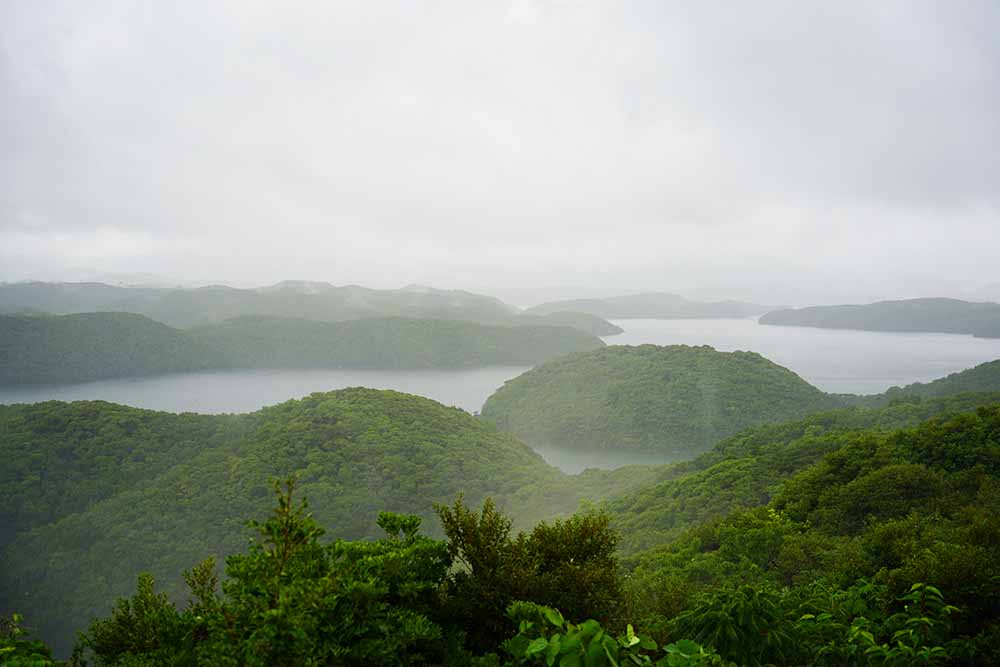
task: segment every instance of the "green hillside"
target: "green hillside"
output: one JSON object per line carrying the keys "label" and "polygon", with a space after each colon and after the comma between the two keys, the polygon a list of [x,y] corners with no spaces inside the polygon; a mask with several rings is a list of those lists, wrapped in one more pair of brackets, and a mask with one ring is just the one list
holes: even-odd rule
{"label": "green hillside", "polygon": [[788,477],[817,462],[824,456],[861,439],[879,437],[890,431],[914,425],[931,418],[973,411],[980,407],[1000,404],[1000,390],[992,393],[963,394],[917,402],[902,401],[879,408],[849,408],[820,413],[795,421],[757,426],[723,440],[693,460],[656,468],[651,481],[632,491],[623,493],[609,501],[608,506],[623,537],[621,548],[626,555],[675,540],[682,532],[702,523],[718,519],[737,509],[761,506],[770,501]]}
{"label": "green hillside", "polygon": [[425,525],[438,534],[433,512],[434,503],[451,503],[459,493],[475,505],[490,495],[514,513],[520,525],[573,511],[583,497],[595,500],[647,480],[645,471],[587,474],[573,479],[550,467],[525,444],[462,411],[411,395],[359,388],[314,395],[244,415],[212,416],[161,413],[98,402],[0,406],[0,459],[9,462],[0,469],[0,524],[3,528],[0,557],[0,609],[16,609],[32,618],[46,638],[67,641],[95,614],[106,612],[116,595],[128,593],[139,571],[150,571],[178,592],[179,573],[210,554],[221,555],[240,548],[247,538],[246,517],[260,516],[273,502],[268,480],[295,472],[316,516],[341,538],[370,538],[381,533],[374,521],[380,510],[401,511],[425,517]]}
{"label": "green hillside", "polygon": [[932,332],[970,334],[980,336],[1000,336],[1000,303],[973,302],[944,298],[921,298],[895,301],[886,301],[863,305],[818,306],[805,308],[779,310],[767,313],[759,319],[760,324],[880,331],[911,332]]}
{"label": "green hillside", "polygon": [[750,352],[723,353],[707,347],[641,345],[636,347],[616,346],[556,359],[510,380],[486,401],[481,416],[537,447],[660,453],[665,459],[688,459],[721,439],[755,424],[790,419],[842,404],[838,399],[828,396],[788,370]]}
{"label": "green hillside", "polygon": [[495,365],[532,365],[560,355],[605,346],[600,339],[573,328],[558,326],[503,326],[454,321],[387,318],[334,322],[254,316],[239,317],[219,324],[183,331],[129,313],[87,313],[61,316],[0,316],[0,384],[79,382],[117,377],[136,377],[173,372],[235,368],[450,368]]}
{"label": "green hillside", "polygon": [[[629,580],[638,625],[708,643],[726,657],[747,664],[835,665],[992,664],[1000,644],[998,633],[1000,573],[996,552],[1000,537],[1000,404],[969,413],[943,417],[900,431],[860,430],[790,444],[797,452],[819,447],[810,464],[775,476],[774,495],[748,502],[724,516],[697,524],[633,558]],[[706,481],[706,487],[718,489],[721,480]],[[745,481],[748,470],[735,478]],[[764,448],[761,456],[774,459]]]}
{"label": "green hillside", "polygon": [[79,382],[114,377],[137,376],[208,369],[228,366],[215,350],[186,336],[182,332],[139,315],[124,313],[87,313],[70,316],[0,316],[0,384]]}
{"label": "green hillside", "polygon": [[[311,396],[247,415],[222,418],[166,415],[99,403],[17,405],[0,410],[5,459],[26,460],[0,487],[18,489],[0,504],[14,517],[39,496],[48,504],[64,487],[78,483],[72,462],[83,454],[96,460],[84,478],[113,478],[91,494],[81,489],[62,507],[36,507],[30,522],[1,553],[0,606],[23,611],[60,652],[67,653],[72,630],[94,613],[108,614],[113,594],[130,595],[137,571],[151,570],[163,590],[180,595],[179,573],[209,555],[240,554],[227,560],[230,579],[219,599],[205,568],[187,577],[201,605],[178,612],[142,578],[136,599],[87,631],[84,645],[116,664],[164,664],[166,654],[185,664],[230,664],[233,650],[319,656],[330,641],[355,655],[378,649],[393,656],[376,664],[398,664],[435,654],[434,664],[539,665],[523,653],[539,632],[570,637],[585,631],[553,614],[542,625],[520,626],[525,643],[496,643],[518,632],[517,614],[545,614],[530,605],[506,619],[507,602],[527,598],[572,612],[571,618],[600,617],[610,633],[625,632],[626,621],[672,650],[708,651],[745,665],[911,664],[891,657],[936,647],[934,664],[979,664],[997,649],[1000,511],[1000,393],[902,402],[880,409],[848,408],[785,424],[758,427],[726,440],[692,463],[621,472],[646,479],[607,504],[610,515],[583,515],[514,536],[486,506],[480,514],[455,505],[442,512],[447,543],[415,537],[416,522],[386,514],[379,521],[388,534],[373,543],[342,540],[380,537],[373,520],[378,507],[416,513],[433,535],[440,535],[430,504],[448,504],[461,489],[473,508],[489,493],[510,511],[552,496],[569,479],[545,465],[527,448],[459,410],[395,392],[355,389]],[[314,561],[290,561],[288,572],[271,568],[285,541],[281,525],[313,532],[306,515],[275,513],[248,549],[242,517],[264,516],[272,501],[263,477],[297,471],[296,494],[308,496],[313,516],[339,540],[308,548]],[[440,629],[427,635],[394,605],[418,609]],[[160,457],[172,418],[186,441]],[[624,569],[616,571],[613,550],[619,538],[605,528],[608,517],[621,533]],[[341,632],[387,634],[367,649]],[[638,647],[628,636],[606,648],[619,659]],[[348,597],[325,597],[322,586],[344,586],[360,577]],[[635,664],[660,650],[645,638]],[[421,588],[395,588],[399,579],[426,579]],[[199,452],[185,443],[194,437],[215,440]],[[925,629],[914,636],[897,634],[911,622]],[[580,498],[569,492],[549,512]],[[472,653],[486,650],[507,658],[475,658]],[[287,592],[277,598],[260,595],[276,586]],[[476,566],[449,570],[452,560]],[[333,566],[336,579],[316,578]]]}

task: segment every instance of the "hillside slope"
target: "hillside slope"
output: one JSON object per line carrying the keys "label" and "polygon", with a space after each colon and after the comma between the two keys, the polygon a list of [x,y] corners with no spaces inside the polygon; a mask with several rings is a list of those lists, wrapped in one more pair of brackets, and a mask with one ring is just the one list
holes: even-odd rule
{"label": "hillside slope", "polygon": [[750,508],[768,504],[789,477],[816,463],[826,455],[852,443],[882,436],[890,431],[916,425],[925,420],[974,411],[981,407],[1000,404],[999,392],[971,393],[917,402],[901,402],[879,408],[848,408],[815,414],[800,420],[754,427],[724,440],[693,460],[657,468],[650,481],[635,489],[618,494],[607,503],[623,538],[620,549],[628,555],[674,540],[684,531],[703,523],[718,519],[739,508]]}
{"label": "hillside slope", "polygon": [[690,458],[725,437],[757,423],[785,420],[842,404],[788,370],[750,352],[723,353],[707,347],[641,345],[636,347],[616,346],[556,359],[510,380],[486,401],[481,415],[538,448],[656,453],[666,460]]}
{"label": "hillside slope", "polygon": [[512,498],[525,486],[546,487],[564,478],[525,445],[462,411],[418,397],[384,390],[347,389],[289,402],[239,417],[168,415],[103,403],[15,405],[0,410],[0,459],[20,462],[14,470],[5,466],[0,523],[18,531],[0,555],[0,607],[20,609],[39,621],[43,636],[67,638],[94,614],[105,611],[116,596],[129,591],[139,571],[149,571],[178,588],[177,573],[210,554],[224,554],[238,549],[248,536],[243,517],[263,515],[271,504],[270,479],[295,474],[317,517],[344,539],[377,536],[375,518],[381,509],[419,514],[433,527],[433,503],[451,503],[460,492],[473,504],[488,496]]}
{"label": "hillside slope", "polygon": [[178,573],[209,555],[237,551],[249,536],[244,517],[263,515],[272,503],[270,480],[295,473],[313,511],[337,539],[369,538],[380,534],[374,520],[380,510],[419,514],[432,534],[441,534],[432,510],[435,503],[450,504],[460,493],[474,506],[489,495],[511,510],[520,525],[573,511],[583,497],[595,501],[647,479],[642,469],[623,474],[592,472],[574,479],[551,467],[523,443],[464,412],[423,398],[394,392],[358,388],[313,395],[248,414],[222,416],[174,415],[97,402],[0,406],[0,459],[11,463],[0,468],[0,526],[4,526],[0,554],[0,608],[17,610],[36,620],[43,637],[66,642],[95,614],[106,612],[116,596],[129,592],[139,571],[150,571],[174,593],[180,590]]}

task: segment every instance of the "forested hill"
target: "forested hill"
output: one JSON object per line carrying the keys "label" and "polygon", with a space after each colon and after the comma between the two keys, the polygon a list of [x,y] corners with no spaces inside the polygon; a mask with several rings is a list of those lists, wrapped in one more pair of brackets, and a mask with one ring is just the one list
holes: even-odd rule
{"label": "forested hill", "polygon": [[0,384],[76,382],[116,377],[132,377],[183,371],[235,368],[306,368],[329,367],[380,368],[448,368],[493,365],[532,365],[563,354],[602,347],[604,343],[596,337],[568,327],[546,326],[506,327],[454,321],[389,318],[328,322],[266,317],[244,317],[184,332],[131,313],[89,313],[60,316],[0,316]]}
{"label": "forested hill", "polygon": [[789,370],[751,352],[722,353],[707,346],[615,346],[555,359],[509,381],[486,401],[481,415],[536,447],[657,453],[666,460],[691,458],[719,440],[757,423],[785,420],[843,404],[840,400],[820,391]]}
{"label": "forested hill", "polygon": [[690,300],[677,295],[666,293],[643,293],[599,299],[578,299],[543,303],[526,310],[526,314],[548,314],[569,311],[586,313],[608,319],[625,319],[642,318],[665,319],[711,318],[739,318],[755,316],[767,311],[770,307],[735,301],[705,302]]}
{"label": "forested hill", "polygon": [[139,571],[150,571],[179,591],[179,573],[210,554],[222,555],[241,548],[247,539],[246,519],[264,514],[273,500],[269,480],[295,472],[316,516],[340,539],[375,537],[380,531],[374,522],[380,510],[420,514],[434,532],[433,504],[450,503],[460,494],[475,505],[490,495],[528,521],[575,509],[583,492],[592,497],[602,481],[587,481],[578,487],[522,443],[464,412],[417,396],[359,388],[314,395],[244,415],[214,416],[160,413],[99,402],[53,403],[0,407],[0,523],[4,547],[0,555],[0,609],[24,612],[47,638],[67,642],[94,614],[107,612],[116,597],[129,592]]}
{"label": "forested hill", "polygon": [[508,381],[488,398],[483,407],[482,416],[546,453],[565,456],[575,453],[602,454],[602,458],[612,462],[615,454],[642,454],[661,462],[689,459],[707,450],[713,444],[749,426],[797,418],[822,410],[848,406],[882,407],[898,401],[911,402],[969,392],[1000,392],[1000,359],[928,383],[897,387],[876,395],[826,394],[787,369],[751,352],[719,352],[708,346],[641,346],[611,346],[552,360]]}
{"label": "forested hill", "polygon": [[194,289],[174,288],[119,287],[98,283],[49,283],[39,282],[0,284],[0,314],[68,314],[90,312],[126,312],[140,314],[174,327],[183,328],[206,325],[245,315],[258,315],[328,321],[342,321],[366,318],[397,317],[467,321],[486,324],[571,326],[592,335],[603,336],[622,332],[619,328],[597,317],[583,313],[563,314],[556,317],[521,317],[517,309],[493,297],[457,290],[441,290],[419,286],[390,290],[372,289],[354,285],[340,287],[318,282],[287,281],[268,287],[253,289],[241,289],[224,286],[208,286]]}
{"label": "forested hill", "polygon": [[915,299],[879,302],[865,305],[818,306],[796,309],[779,310],[767,313],[759,319],[760,324],[878,331],[958,333],[984,337],[1000,337],[1000,303],[972,302],[946,298],[921,298]]}
{"label": "forested hill", "polygon": [[[570,478],[547,466],[528,447],[459,410],[396,392],[354,389],[310,396],[242,416],[169,415],[97,402],[0,407],[0,456],[11,464],[0,468],[0,525],[6,529],[0,560],[0,607],[19,610],[63,655],[90,617],[110,612],[114,596],[132,594],[136,572],[151,571],[164,591],[180,598],[180,572],[207,557],[243,552],[246,547],[245,517],[265,517],[273,502],[266,479],[296,472],[298,497],[308,497],[313,515],[338,540],[376,537],[374,518],[379,509],[418,514],[433,535],[441,535],[430,505],[451,503],[460,491],[474,509],[487,494],[520,517],[550,517],[576,505],[584,488],[621,497],[608,503],[612,525],[621,532],[626,577],[617,572],[612,552],[617,541],[596,515],[536,528],[527,538],[516,538],[488,511],[450,514],[449,543],[433,551],[478,563],[473,573],[442,582],[427,599],[459,598],[456,607],[427,613],[480,639],[470,650],[516,651],[518,644],[498,645],[519,627],[505,615],[507,601],[527,599],[575,610],[569,619],[604,618],[609,632],[625,632],[626,621],[663,643],[689,637],[742,664],[809,664],[832,651],[838,665],[871,647],[899,647],[895,632],[908,618],[899,599],[924,583],[959,608],[952,621],[933,603],[919,612],[932,619],[916,647],[941,645],[945,655],[989,656],[997,649],[995,596],[999,593],[995,546],[1000,538],[1000,394],[961,396],[818,414],[797,422],[763,426],[729,438],[692,463]],[[289,593],[274,612],[257,588],[225,586],[226,595],[245,594],[254,619],[227,638],[231,650],[282,650],[284,644],[253,644],[253,627],[302,630],[304,639],[287,645],[301,659],[330,623],[353,628],[385,607],[345,605],[310,607],[308,592],[330,581],[310,581],[308,571],[296,566],[277,577]],[[226,624],[199,624],[215,607],[201,607],[189,620],[203,632],[176,632],[162,600],[140,587],[138,604],[119,608],[114,621],[91,627],[91,648],[133,654],[125,664],[164,664],[150,658],[181,654]],[[343,553],[380,553],[426,543],[390,532],[389,542],[329,545],[338,563],[358,563]],[[360,600],[402,569],[366,569]],[[445,638],[433,633],[414,644],[378,643],[404,655]],[[528,665],[536,662],[473,662],[469,656],[447,664]],[[422,561],[407,561],[406,573],[438,571]],[[405,626],[389,625],[382,631],[397,636]],[[859,622],[871,638],[849,633]],[[459,652],[462,639],[439,649]],[[392,596],[390,604],[405,605],[405,596]]]}

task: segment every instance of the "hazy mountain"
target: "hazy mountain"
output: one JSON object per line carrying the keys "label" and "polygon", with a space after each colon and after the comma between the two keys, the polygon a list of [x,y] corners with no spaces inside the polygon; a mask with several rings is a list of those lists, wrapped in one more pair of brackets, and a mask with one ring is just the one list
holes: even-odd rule
{"label": "hazy mountain", "polygon": [[919,298],[896,301],[885,301],[864,305],[817,306],[797,309],[786,309],[769,312],[760,318],[760,324],[880,331],[957,333],[988,337],[1000,337],[1000,304],[985,302],[971,302],[947,298]]}
{"label": "hazy mountain", "polygon": [[650,318],[659,319],[716,318],[739,318],[757,315],[768,310],[769,306],[733,301],[703,302],[690,300],[674,294],[664,293],[644,293],[597,299],[577,299],[544,303],[528,309],[524,312],[534,314],[545,314],[566,311],[573,311],[587,313],[608,319]]}
{"label": "hazy mountain", "polygon": [[0,313],[40,313],[63,314],[90,312],[128,312],[140,314],[173,327],[184,328],[215,323],[243,315],[264,315],[325,321],[339,321],[383,317],[399,317],[469,321],[487,324],[572,326],[592,335],[612,335],[621,329],[590,315],[581,313],[544,319],[519,317],[518,309],[492,297],[459,290],[444,290],[414,285],[395,290],[370,289],[356,285],[334,286],[324,282],[286,281],[252,290],[221,285],[212,285],[193,289],[121,287],[98,283],[53,283],[37,282],[0,284]]}

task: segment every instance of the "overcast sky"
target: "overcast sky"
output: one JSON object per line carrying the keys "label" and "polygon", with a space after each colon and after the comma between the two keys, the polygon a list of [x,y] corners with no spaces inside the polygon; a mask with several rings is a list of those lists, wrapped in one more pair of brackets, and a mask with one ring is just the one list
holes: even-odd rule
{"label": "overcast sky", "polygon": [[491,291],[514,301],[532,301],[525,288],[542,287],[541,296],[650,290],[785,303],[856,301],[928,294],[969,295],[1000,279],[1000,8],[996,0],[840,2],[417,2],[156,2],[0,0],[0,280],[61,279],[145,273],[177,280],[262,284],[293,278],[392,287],[414,282]]}

